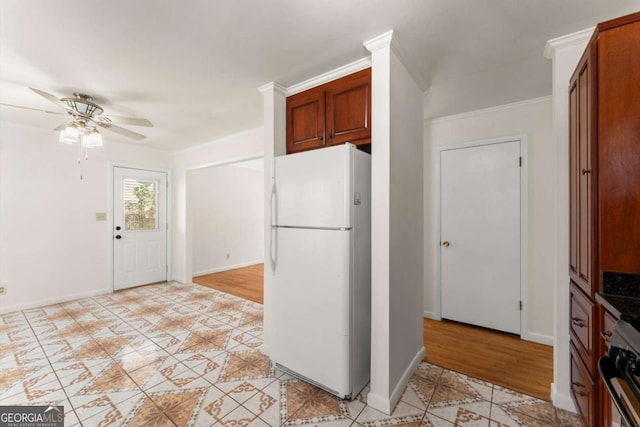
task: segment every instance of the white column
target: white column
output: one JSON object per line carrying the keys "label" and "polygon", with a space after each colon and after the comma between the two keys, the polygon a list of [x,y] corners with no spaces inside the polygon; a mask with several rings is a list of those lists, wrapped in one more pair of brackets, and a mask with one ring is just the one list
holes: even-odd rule
{"label": "white column", "polygon": [[265,234],[264,243],[264,334],[263,354],[269,355],[270,335],[270,321],[272,300],[271,295],[272,272],[271,263],[271,197],[273,185],[273,161],[275,157],[286,154],[286,102],[285,89],[276,83],[272,82],[257,88],[263,94],[264,116],[264,188],[265,206],[264,229]]}
{"label": "white column", "polygon": [[391,387],[389,382],[390,362],[390,256],[389,252],[390,242],[390,124],[391,117],[390,108],[390,64],[392,32],[389,32],[365,43],[365,47],[372,53],[372,210],[372,271],[371,360],[371,372],[370,391],[366,399],[369,405],[383,412],[390,413],[393,406],[390,401]]}
{"label": "white column", "polygon": [[372,307],[371,390],[367,397],[369,405],[386,413],[391,413],[399,400],[413,372],[424,356],[422,336],[423,262],[423,165],[422,161],[423,131],[422,91],[399,52],[396,40],[391,31],[364,43],[372,55]]}
{"label": "white column", "polygon": [[575,408],[570,396],[569,305],[569,138],[568,85],[571,77],[593,32],[592,28],[547,41],[543,55],[552,61],[552,94],[553,134],[555,149],[554,169],[555,209],[555,268],[554,365],[554,382],[551,388],[551,397],[555,406],[575,412]]}

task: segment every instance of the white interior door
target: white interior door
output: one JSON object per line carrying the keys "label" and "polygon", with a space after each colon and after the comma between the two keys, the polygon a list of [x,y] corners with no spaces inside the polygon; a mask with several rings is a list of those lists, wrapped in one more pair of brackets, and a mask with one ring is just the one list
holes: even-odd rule
{"label": "white interior door", "polygon": [[442,317],[448,319],[518,334],[520,333],[521,267],[521,193],[520,140],[441,151],[441,212],[440,216],[441,236],[441,303]]}
{"label": "white interior door", "polygon": [[161,172],[119,167],[114,167],[113,197],[114,237],[114,290],[165,281],[167,277],[167,173]]}

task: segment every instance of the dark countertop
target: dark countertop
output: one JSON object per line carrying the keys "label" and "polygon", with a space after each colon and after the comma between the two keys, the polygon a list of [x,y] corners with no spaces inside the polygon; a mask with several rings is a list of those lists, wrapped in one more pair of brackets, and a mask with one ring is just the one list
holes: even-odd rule
{"label": "dark countertop", "polygon": [[612,272],[602,272],[602,292],[596,294],[596,300],[602,304],[609,312],[618,318],[633,324],[637,329],[640,324],[640,275],[635,274]]}
{"label": "dark countertop", "polygon": [[616,317],[626,320],[625,317],[640,321],[640,298],[636,298],[623,296],[606,294],[600,293],[596,293],[596,300],[602,304],[607,310]]}

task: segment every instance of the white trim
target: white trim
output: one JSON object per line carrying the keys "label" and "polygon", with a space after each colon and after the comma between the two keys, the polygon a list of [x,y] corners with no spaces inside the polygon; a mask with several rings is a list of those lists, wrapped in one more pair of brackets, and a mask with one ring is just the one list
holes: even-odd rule
{"label": "white trim", "polygon": [[177,151],[171,152],[172,155],[175,159],[175,156],[181,153],[196,150],[202,149],[202,147],[208,144],[212,144],[224,142],[231,140],[236,139],[244,135],[250,134],[259,130],[263,127],[257,127],[243,131],[217,139],[207,142],[201,143],[197,145],[191,146]]}
{"label": "white trim", "polygon": [[424,345],[418,351],[396,385],[391,395],[388,399],[380,395],[369,392],[367,396],[367,404],[375,409],[390,415],[401,397],[406,388],[409,381],[418,366],[422,361],[426,353]]}
{"label": "white trim", "polygon": [[557,49],[561,47],[566,47],[583,43],[591,38],[596,27],[590,27],[590,28],[548,40],[545,45],[543,56],[548,59],[552,59],[554,56]]}
{"label": "white trim", "polygon": [[263,158],[264,154],[262,152],[258,153],[255,153],[248,155],[239,156],[211,162],[195,165],[189,166],[184,169],[187,172],[210,167],[229,165],[236,163]]}
{"label": "white trim", "polygon": [[363,42],[364,47],[371,53],[380,49],[391,47],[393,41],[394,31],[390,30],[377,36],[373,38]]}
{"label": "white trim", "polygon": [[394,33],[394,30],[390,30],[382,34],[367,41],[363,42],[364,47],[373,54],[376,51],[381,49],[388,48],[393,51],[396,57],[404,66],[420,89],[424,92],[430,87],[419,71],[414,62],[409,59],[411,56],[406,54],[399,44],[397,34]]}
{"label": "white trim", "polygon": [[551,400],[554,406],[561,409],[566,410],[573,413],[577,413],[574,403],[570,396],[566,394],[559,394],[556,387],[555,383],[551,383],[551,390],[550,394]]}
{"label": "white trim", "polygon": [[436,308],[433,319],[441,321],[441,297],[442,293],[441,286],[441,248],[440,244],[441,238],[441,193],[440,189],[441,177],[441,155],[443,151],[516,141],[520,141],[520,155],[522,159],[522,167],[520,173],[520,246],[520,259],[520,296],[523,306],[520,315],[520,337],[524,340],[529,340],[531,335],[528,330],[528,298],[527,263],[528,259],[527,250],[528,246],[527,219],[528,200],[527,191],[527,135],[519,134],[510,136],[472,141],[435,147],[433,159],[435,172],[434,187],[434,199],[435,219],[434,242],[436,258]]}
{"label": "white trim", "polygon": [[168,267],[166,274],[166,281],[172,280],[172,238],[171,240],[173,226],[171,214],[172,210],[172,193],[171,189],[173,184],[172,179],[171,169],[154,167],[149,167],[109,161],[107,165],[108,169],[108,184],[107,211],[109,230],[107,234],[108,248],[108,260],[107,283],[111,292],[114,292],[114,259],[113,255],[114,249],[114,240],[113,235],[114,229],[113,206],[114,189],[113,186],[114,168],[118,167],[164,173],[167,174],[166,203],[166,221],[168,228],[166,231],[166,264]]}
{"label": "white trim", "polygon": [[528,331],[522,338],[522,339],[533,342],[545,345],[552,346],[554,345],[554,337],[551,335],[544,334]]}
{"label": "white trim", "polygon": [[457,120],[470,118],[471,117],[476,117],[479,115],[492,113],[510,109],[517,107],[535,104],[553,100],[551,95],[535,98],[534,98],[496,106],[466,112],[454,115],[435,118],[431,119],[425,117],[424,121],[434,124]]}
{"label": "white trim", "polygon": [[431,311],[425,310],[423,312],[423,317],[426,318],[436,320],[441,320],[441,318],[437,315],[435,311]]}
{"label": "white trim", "polygon": [[250,266],[254,265],[263,264],[265,260],[261,259],[262,260],[255,260],[247,262],[210,269],[200,271],[196,272],[192,272],[192,276],[195,277],[214,273],[231,270]]}
{"label": "white trim", "polygon": [[[320,85],[337,79],[367,68],[371,67],[371,57],[366,57],[329,71],[304,81],[285,88],[279,87],[283,89],[284,96],[290,96],[304,91]],[[265,90],[271,90],[271,83],[258,88],[263,94]],[[274,88],[278,88],[275,85]]]}
{"label": "white trim", "polygon": [[113,293],[111,288],[101,288],[93,290],[57,297],[32,301],[22,304],[0,308],[0,314],[2,314],[47,306],[48,305],[62,303],[78,299],[91,297]]}
{"label": "white trim", "polygon": [[277,83],[273,81],[258,87],[257,90],[264,95],[265,93],[276,92],[283,94],[286,94],[287,88],[284,87]]}

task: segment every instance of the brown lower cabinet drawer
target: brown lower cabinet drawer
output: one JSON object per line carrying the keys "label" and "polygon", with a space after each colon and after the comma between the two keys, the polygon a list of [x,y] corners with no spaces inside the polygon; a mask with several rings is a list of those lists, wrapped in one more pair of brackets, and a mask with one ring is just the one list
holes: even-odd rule
{"label": "brown lower cabinet drawer", "polygon": [[596,387],[588,371],[584,365],[575,347],[572,342],[570,346],[571,360],[571,394],[584,427],[595,426],[594,422],[596,395]]}
{"label": "brown lower cabinet drawer", "polygon": [[587,297],[582,293],[576,285],[572,283],[570,295],[570,329],[571,335],[577,350],[585,363],[589,373],[593,375],[597,375],[596,362],[596,350],[594,335],[596,328],[594,324],[596,320],[595,309],[595,304]]}
{"label": "brown lower cabinet drawer", "polygon": [[604,354],[607,352],[612,334],[616,323],[617,319],[603,307],[600,304],[600,307],[602,318],[600,337],[601,337],[603,345],[601,349],[601,353]]}

